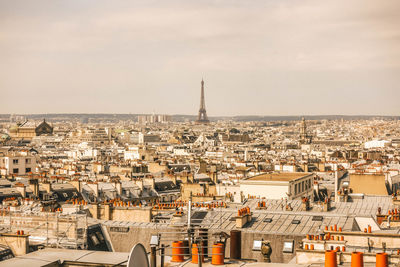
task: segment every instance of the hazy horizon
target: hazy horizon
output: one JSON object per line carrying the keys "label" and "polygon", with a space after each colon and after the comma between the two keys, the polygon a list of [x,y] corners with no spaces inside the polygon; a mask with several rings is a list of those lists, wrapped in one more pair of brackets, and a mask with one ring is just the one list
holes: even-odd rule
{"label": "hazy horizon", "polygon": [[[368,115],[364,114],[306,114],[308,115],[302,114],[274,115],[256,115],[252,114],[234,115],[218,115],[214,115],[208,116],[209,118],[232,117],[267,117],[265,118],[272,117],[299,117],[297,118],[306,117],[304,118],[311,117],[370,117],[400,117],[400,115],[388,115],[372,114]],[[71,112],[69,113],[0,113],[0,116],[10,115],[19,116],[39,116],[41,115],[46,116],[50,115],[54,116],[65,115],[69,116],[70,115],[130,115],[134,116],[147,115],[158,115],[181,116],[190,116],[197,117],[199,114],[181,114],[159,113],[100,113],[102,112],[94,113],[83,113]],[[46,117],[42,117],[42,119]]]}
{"label": "hazy horizon", "polygon": [[200,99],[200,81],[204,77],[207,114],[211,117],[226,116],[300,116],[351,115],[397,116],[400,112],[398,103],[400,78],[400,2],[396,0],[379,1],[369,0],[344,1],[290,0],[241,1],[237,0],[179,1],[154,0],[116,1],[91,0],[85,1],[4,1],[0,0],[0,114],[56,114],[69,113],[146,114],[197,115]]}

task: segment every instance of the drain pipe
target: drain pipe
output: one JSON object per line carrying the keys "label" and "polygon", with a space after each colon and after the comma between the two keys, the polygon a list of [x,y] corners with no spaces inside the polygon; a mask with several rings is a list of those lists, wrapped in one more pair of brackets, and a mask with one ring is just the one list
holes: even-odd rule
{"label": "drain pipe", "polygon": [[192,202],[190,199],[188,202],[188,207],[187,220],[188,218],[187,225],[188,229],[190,229],[191,223],[191,214]]}
{"label": "drain pipe", "polygon": [[334,174],[335,184],[334,182],[335,190],[335,201],[336,203],[339,202],[338,193],[338,178],[339,180],[338,175],[339,175],[338,173],[337,166],[336,166]]}
{"label": "drain pipe", "polygon": [[390,221],[392,217],[392,215],[389,215],[387,219],[387,228],[390,229]]}

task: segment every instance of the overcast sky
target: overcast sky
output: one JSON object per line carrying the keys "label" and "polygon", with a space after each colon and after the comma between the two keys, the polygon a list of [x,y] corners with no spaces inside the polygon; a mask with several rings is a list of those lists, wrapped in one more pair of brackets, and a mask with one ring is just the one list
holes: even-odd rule
{"label": "overcast sky", "polygon": [[338,0],[332,1],[310,0],[227,0],[213,1],[191,0],[173,1],[63,0],[36,1],[0,0],[0,113],[142,113],[197,114],[200,100],[200,80],[204,77],[207,112],[209,116],[224,115],[284,115],[361,114],[400,115],[400,0]]}

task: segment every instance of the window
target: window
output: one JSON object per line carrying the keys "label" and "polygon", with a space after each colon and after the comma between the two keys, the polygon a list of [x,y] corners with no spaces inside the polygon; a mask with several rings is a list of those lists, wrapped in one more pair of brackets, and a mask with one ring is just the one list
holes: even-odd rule
{"label": "window", "polygon": [[293,253],[294,243],[294,241],[284,241],[283,248],[283,252],[289,253]]}
{"label": "window", "polygon": [[31,168],[26,168],[25,171],[27,173],[31,172]]}
{"label": "window", "polygon": [[99,245],[100,243],[98,239],[95,234],[93,234],[89,237],[91,237],[92,241],[95,246]]}
{"label": "window", "polygon": [[13,171],[14,174],[18,174],[19,169],[18,168],[14,168]]}
{"label": "window", "polygon": [[272,222],[272,218],[266,218],[262,221],[266,223],[271,223]]}
{"label": "window", "polygon": [[31,159],[25,159],[25,163],[28,164],[32,163],[31,162]]}
{"label": "window", "polygon": [[18,159],[13,159],[13,164],[18,164]]}
{"label": "window", "polygon": [[261,251],[262,241],[260,240],[254,240],[253,242],[253,246],[252,250],[255,251]]}
{"label": "window", "polygon": [[104,240],[104,239],[103,235],[99,232],[95,232],[96,235],[99,241],[103,242]]}
{"label": "window", "polygon": [[323,221],[323,216],[313,216],[312,219],[312,221]]}

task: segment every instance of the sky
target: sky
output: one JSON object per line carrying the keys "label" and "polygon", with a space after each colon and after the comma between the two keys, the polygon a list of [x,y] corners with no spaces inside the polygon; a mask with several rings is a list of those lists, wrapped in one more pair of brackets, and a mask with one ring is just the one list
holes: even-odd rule
{"label": "sky", "polygon": [[180,1],[158,0],[112,0],[57,0],[41,1],[0,0],[0,113],[136,113],[197,114],[200,102],[200,82],[204,77],[206,107],[208,116],[261,115],[326,115],[331,114],[354,115],[400,115],[400,0],[350,0],[184,0]]}

